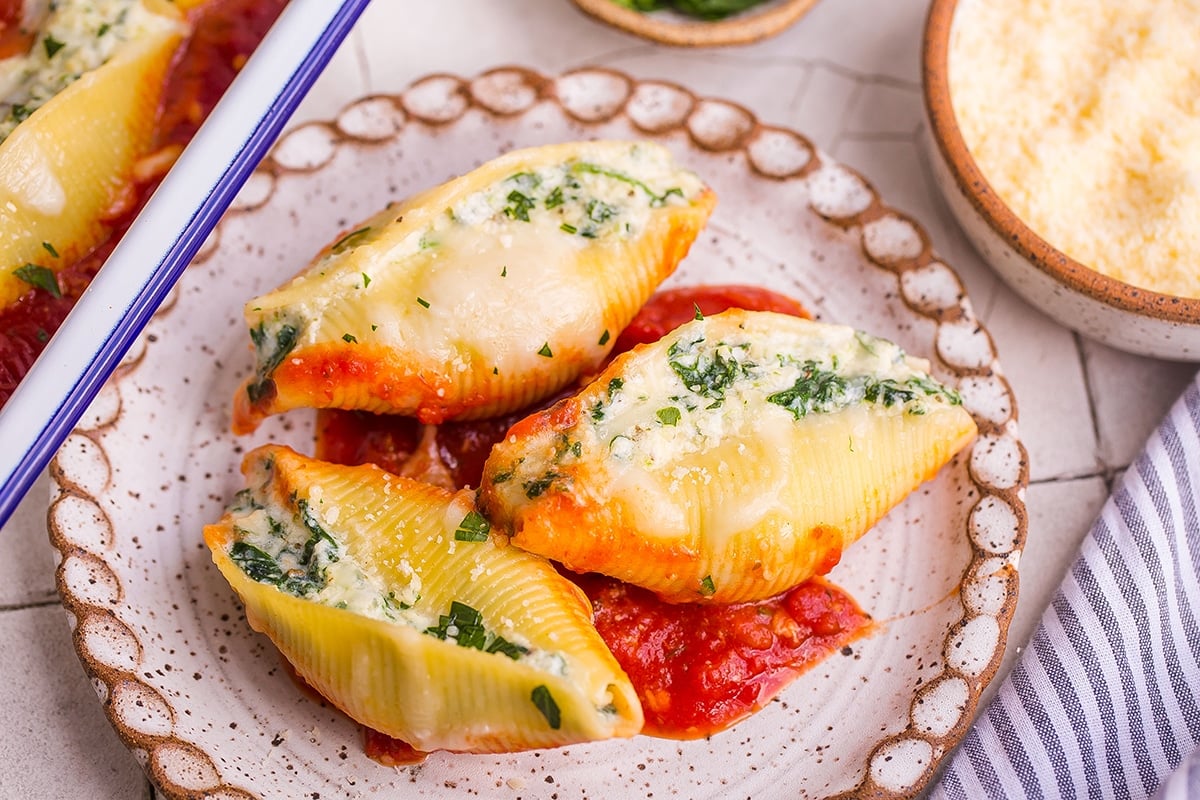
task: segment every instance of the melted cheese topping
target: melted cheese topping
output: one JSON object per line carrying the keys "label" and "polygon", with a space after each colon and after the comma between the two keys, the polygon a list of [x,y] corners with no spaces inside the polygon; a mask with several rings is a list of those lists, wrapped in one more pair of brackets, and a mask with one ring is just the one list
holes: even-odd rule
{"label": "melted cheese topping", "polygon": [[[637,145],[583,149],[578,159],[518,172],[460,198],[448,208],[415,208],[406,213],[429,218],[397,240],[389,228],[404,217],[386,211],[339,241],[274,303],[288,306],[266,323],[267,342],[282,325],[299,329],[298,345],[312,345],[332,337],[420,352],[429,363],[447,365],[450,373],[467,371],[469,359],[509,372],[526,372],[547,356],[529,342],[543,343],[547,331],[571,335],[553,344],[594,355],[602,350],[603,320],[588,284],[598,279],[590,273],[595,264],[578,258],[587,248],[612,240],[629,241],[642,234],[654,208],[686,204],[704,188],[695,174],[677,167],[662,148]],[[551,316],[512,313],[514,309],[528,308],[530,296]],[[480,337],[480,320],[505,319]],[[334,292],[310,290],[316,282],[335,284]],[[575,269],[546,269],[545,264],[573,264]],[[571,331],[560,331],[563,320],[571,320]],[[260,364],[272,354],[259,350]],[[371,252],[366,260],[355,252]]]}
{"label": "melted cheese topping", "polygon": [[[514,151],[450,182],[384,210],[324,250],[306,271],[283,287],[248,303],[245,314],[257,349],[257,373],[245,390],[251,404],[265,396],[273,411],[319,402],[342,403],[375,411],[425,414],[430,422],[467,413],[483,416],[521,407],[556,390],[584,370],[595,368],[611,349],[616,335],[656,285],[673,270],[713,207],[714,197],[695,174],[677,165],[665,148],[650,143],[584,142]],[[309,385],[308,356],[319,359],[371,362],[371,375],[356,383],[338,383],[336,400],[321,395],[322,387]],[[281,389],[273,398],[266,390],[273,379]]]}
{"label": "melted cheese topping", "polygon": [[1119,3],[1097,3],[1086,0],[961,0],[956,9],[949,50],[950,90],[955,113],[969,151],[1000,198],[1036,233],[1073,259],[1121,281],[1169,294],[1200,298],[1200,225],[1200,106],[1200,64],[1195,55],[1200,36],[1200,6],[1190,0],[1123,0]]}
{"label": "melted cheese topping", "polygon": [[745,458],[754,442],[781,443],[795,439],[797,426],[820,424],[822,415],[849,411],[856,422],[849,430],[861,429],[868,404],[875,413],[922,415],[935,405],[958,403],[957,396],[930,380],[925,361],[908,357],[898,346],[847,327],[796,320],[785,326],[774,324],[779,314],[739,316],[740,324],[728,324],[720,317],[685,325],[629,364],[619,385],[608,387],[608,399],[591,408],[591,425],[582,435],[582,450],[608,449],[608,471],[616,493],[631,499],[640,527],[659,536],[680,537],[688,534],[693,523],[683,506],[669,507],[659,502],[660,491],[674,496],[686,483],[697,489],[741,480],[757,501],[750,503],[718,503],[708,507],[705,529],[724,536],[748,528],[762,518],[786,511],[784,484],[791,472],[785,462],[794,456],[787,447],[754,448],[756,456],[769,460],[752,475],[736,472],[733,465]]}
{"label": "melted cheese topping", "polygon": [[58,0],[41,23],[39,35],[28,53],[0,60],[0,143],[30,114],[84,74],[101,66],[113,56],[124,42],[137,38],[163,25],[163,18],[147,9],[141,0]]}

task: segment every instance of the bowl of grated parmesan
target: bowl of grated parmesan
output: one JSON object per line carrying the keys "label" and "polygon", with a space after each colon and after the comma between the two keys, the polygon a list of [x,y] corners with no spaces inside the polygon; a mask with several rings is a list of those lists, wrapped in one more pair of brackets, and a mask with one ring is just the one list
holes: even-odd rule
{"label": "bowl of grated parmesan", "polygon": [[922,64],[932,172],[952,212],[984,259],[1026,300],[1069,327],[1118,349],[1163,358],[1200,361],[1200,80],[1200,63],[1194,57],[1194,43],[1200,40],[1200,6],[1186,0],[1137,0],[1099,5],[1088,0],[933,0],[926,25]]}

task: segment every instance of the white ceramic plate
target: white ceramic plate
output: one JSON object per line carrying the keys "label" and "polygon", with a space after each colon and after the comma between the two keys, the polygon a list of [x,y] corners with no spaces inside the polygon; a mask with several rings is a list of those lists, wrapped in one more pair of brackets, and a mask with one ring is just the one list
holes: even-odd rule
{"label": "white ceramic plate", "polygon": [[[914,222],[888,208],[862,178],[819,153],[798,133],[766,126],[735,104],[700,98],[675,85],[636,81],[612,71],[586,70],[554,78],[506,67],[466,81],[446,75],[422,79],[401,95],[359,99],[331,123],[304,126],[283,138],[187,273],[169,307],[160,313],[52,465],[55,488],[49,515],[52,540],[61,556],[57,585],[76,628],[75,645],[116,729],[167,797],[435,797],[463,795],[538,797],[654,796],[667,797],[913,795],[967,728],[980,693],[998,666],[1017,593],[1017,559],[1027,525],[1023,497],[1028,471],[1016,430],[1014,399],[956,275],[933,255],[928,238]],[[707,740],[681,742],[642,738],[508,756],[433,755],[421,766],[392,770],[362,756],[357,725],[295,689],[266,639],[251,632],[232,592],[212,566],[200,533],[240,486],[240,453],[264,441],[281,441],[311,452],[311,412],[273,418],[254,436],[236,440],[229,432],[230,398],[252,362],[240,310],[245,300],[290,276],[323,244],[385,203],[459,174],[514,146],[593,137],[649,137],[663,142],[717,189],[720,207],[671,284],[737,282],[763,285],[801,298],[821,319],[845,322],[898,341],[910,352],[932,359],[935,375],[958,387],[981,428],[979,440],[850,549],[832,575],[878,621],[878,631],[810,670],[757,716]]]}

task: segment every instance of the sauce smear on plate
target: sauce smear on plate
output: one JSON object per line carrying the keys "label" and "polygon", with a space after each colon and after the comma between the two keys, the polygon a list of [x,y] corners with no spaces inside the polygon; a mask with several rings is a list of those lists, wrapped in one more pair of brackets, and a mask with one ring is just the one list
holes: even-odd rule
{"label": "sauce smear on plate", "polygon": [[[593,604],[597,630],[630,678],[643,705],[648,735],[681,739],[699,738],[722,730],[760,709],[805,669],[869,631],[871,620],[846,593],[819,577],[765,601],[727,605],[669,604],[648,591],[602,576],[563,573],[581,586]],[[758,287],[729,285],[689,287],[659,292],[646,304],[618,338],[613,355],[657,339],[701,313],[709,316],[731,308],[775,311],[808,318],[808,312],[794,299]],[[402,473],[428,433],[413,419],[323,409],[318,414],[317,458],[347,464],[374,463],[393,472]],[[456,486],[478,486],[484,460],[511,425],[537,409],[527,409],[498,419],[444,424],[436,428],[435,452]],[[383,764],[411,764],[424,756],[403,742],[369,730],[365,731],[365,753]]]}

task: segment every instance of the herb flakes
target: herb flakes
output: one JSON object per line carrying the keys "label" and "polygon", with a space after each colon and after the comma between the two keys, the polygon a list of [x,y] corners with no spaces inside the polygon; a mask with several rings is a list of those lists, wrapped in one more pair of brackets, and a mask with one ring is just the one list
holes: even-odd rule
{"label": "herb flakes", "polygon": [[14,276],[32,286],[47,292],[57,299],[62,297],[55,273],[48,268],[30,263],[13,270]]}

